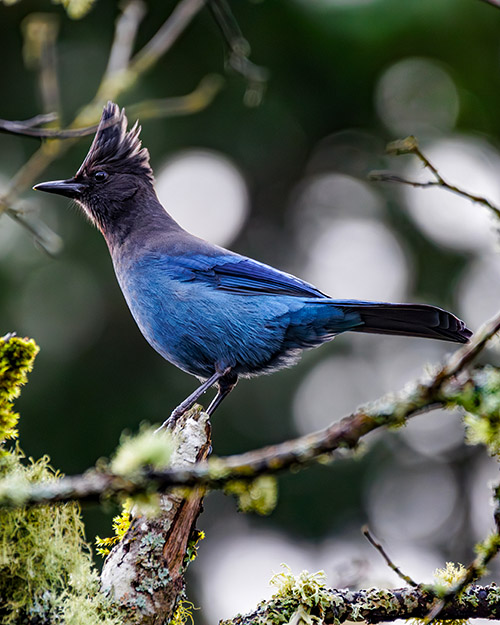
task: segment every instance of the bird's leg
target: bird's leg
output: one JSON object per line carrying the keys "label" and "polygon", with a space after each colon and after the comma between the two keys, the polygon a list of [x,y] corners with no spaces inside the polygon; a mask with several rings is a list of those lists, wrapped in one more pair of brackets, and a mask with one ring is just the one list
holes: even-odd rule
{"label": "bird's leg", "polygon": [[157,432],[165,428],[172,429],[179,417],[192,407],[201,396],[217,381],[224,376],[225,372],[216,371],[215,373],[202,384],[181,403],[174,409],[169,418],[155,431]]}
{"label": "bird's leg", "polygon": [[218,390],[217,394],[210,404],[206,412],[208,415],[212,415],[223,400],[232,390],[236,385],[238,378],[236,374],[229,369],[218,381]]}

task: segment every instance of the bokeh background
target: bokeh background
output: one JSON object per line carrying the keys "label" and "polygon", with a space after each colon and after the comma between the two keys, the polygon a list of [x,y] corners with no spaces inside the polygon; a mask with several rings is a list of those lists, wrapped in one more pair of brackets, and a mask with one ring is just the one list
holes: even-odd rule
{"label": "bokeh background", "polygon": [[[500,11],[478,0],[270,0],[231,3],[256,62],[270,70],[267,92],[259,107],[245,105],[245,80],[225,68],[224,44],[208,10],[200,13],[172,50],[119,101],[121,105],[188,93],[207,74],[218,73],[226,78],[223,90],[205,111],[189,116],[143,121],[142,138],[150,153],[161,201],[181,224],[203,237],[301,276],[335,297],[433,303],[455,311],[474,329],[500,307],[498,235],[485,209],[446,192],[389,186],[367,181],[370,170],[386,168],[423,181],[428,175],[412,157],[385,157],[386,142],[415,133],[425,152],[447,179],[500,204]],[[280,496],[276,510],[267,518],[239,514],[232,499],[211,493],[198,525],[208,534],[190,571],[188,594],[200,606],[195,622],[202,624],[246,610],[271,592],[267,582],[284,561],[295,571],[325,569],[331,586],[399,583],[360,535],[361,524],[368,523],[403,569],[419,581],[430,581],[434,568],[450,560],[468,563],[474,543],[492,527],[488,483],[499,471],[482,450],[464,446],[461,415],[440,411],[416,418],[404,430],[369,436],[358,456],[279,478]],[[64,249],[54,258],[35,247],[29,233],[5,215],[0,218],[0,334],[11,331],[36,338],[42,349],[19,404],[21,446],[34,458],[47,452],[64,473],[80,472],[114,450],[123,429],[136,430],[141,421],[161,422],[197,382],[163,361],[146,343],[133,323],[116,283],[104,241],[64,199],[29,192],[22,197],[27,206],[63,238]],[[318,350],[306,353],[298,367],[271,376],[242,382],[213,419],[213,448],[218,455],[237,453],[321,428],[366,401],[397,389],[454,348],[448,344],[411,339],[346,334]],[[23,19],[36,12],[51,13],[59,19],[58,64],[64,120],[68,121],[94,94],[107,61],[119,4],[100,0],[85,18],[73,22],[60,7],[43,0],[24,0],[11,6],[0,4],[0,44],[2,55],[0,118],[23,119],[41,112],[35,74],[23,62]],[[5,185],[37,147],[37,140],[0,134],[0,185]],[[76,171],[91,141],[85,137],[46,171],[42,179],[67,178]],[[149,1],[137,45],[145,43],[170,13],[175,3]],[[88,538],[110,534],[111,509],[85,508]]]}

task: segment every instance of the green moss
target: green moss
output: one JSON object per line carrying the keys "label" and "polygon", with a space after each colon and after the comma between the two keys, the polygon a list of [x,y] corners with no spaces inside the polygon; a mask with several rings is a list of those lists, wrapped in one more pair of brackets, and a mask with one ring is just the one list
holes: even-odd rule
{"label": "green moss", "polygon": [[235,480],[228,482],[224,489],[224,493],[235,495],[238,499],[238,506],[240,511],[245,512],[255,512],[261,515],[267,515],[271,513],[276,506],[277,498],[277,480],[271,476],[261,476],[252,481],[242,480]]}
{"label": "green moss", "polygon": [[[37,507],[26,509],[0,510],[0,594],[2,598],[1,621],[4,625],[22,622],[22,618],[33,618],[36,614],[43,620],[53,619],[76,625],[92,623],[107,625],[117,625],[121,621],[115,616],[109,616],[111,605],[99,592],[98,576],[92,562],[90,550],[84,538],[84,529],[78,505],[71,503]],[[35,461],[26,458],[17,446],[0,460],[0,478],[18,479],[29,483],[44,481],[57,477],[57,472],[50,467],[48,456]]]}
{"label": "green moss", "polygon": [[169,432],[164,430],[157,432],[150,425],[142,424],[138,433],[134,435],[126,433],[122,435],[119,446],[111,463],[111,470],[118,475],[131,476],[141,471],[146,468],[150,468],[160,470],[165,468],[169,465],[173,449],[173,443],[172,438]]}
{"label": "green moss", "polygon": [[17,426],[19,415],[11,409],[13,401],[19,396],[21,388],[27,381],[27,375],[31,370],[39,348],[33,340],[26,338],[21,338],[14,335],[8,335],[0,339],[0,454],[5,454],[4,442],[17,437]]}
{"label": "green moss", "polygon": [[273,576],[269,583],[277,587],[277,591],[271,599],[280,607],[275,610],[271,607],[267,613],[266,625],[292,622],[298,625],[300,623],[311,625],[315,623],[322,623],[325,612],[332,604],[332,597],[326,586],[326,577],[323,571],[312,573],[303,570],[298,576],[294,576],[288,566],[283,564],[284,571]]}
{"label": "green moss", "polygon": [[[64,623],[75,625],[119,625],[123,622],[109,601],[99,590],[99,576],[93,565],[90,549],[84,538],[84,529],[78,504],[73,503],[28,508],[0,509],[0,622],[4,625],[27,622]],[[12,411],[12,402],[19,394],[21,385],[25,383],[38,349],[34,341],[7,335],[0,342],[0,491],[16,495],[10,499],[22,501],[26,485],[57,479],[59,473],[50,466],[48,456],[36,460],[27,458],[18,445],[6,448],[5,441],[17,435],[15,429],[19,416]]]}
{"label": "green moss", "polygon": [[458,393],[450,396],[452,405],[461,405],[467,412],[464,420],[466,428],[466,441],[470,444],[484,444],[491,455],[500,457],[500,369],[489,365],[473,373],[473,382],[469,384]]}

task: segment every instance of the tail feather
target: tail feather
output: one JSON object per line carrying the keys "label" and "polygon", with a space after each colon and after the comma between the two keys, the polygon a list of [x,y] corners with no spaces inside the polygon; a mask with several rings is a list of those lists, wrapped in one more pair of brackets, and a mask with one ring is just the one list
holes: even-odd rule
{"label": "tail feather", "polygon": [[462,343],[467,343],[472,334],[465,323],[449,312],[433,306],[416,304],[394,304],[386,303],[358,302],[337,303],[359,314],[363,324],[352,328],[351,331],[368,333],[409,336],[436,339]]}

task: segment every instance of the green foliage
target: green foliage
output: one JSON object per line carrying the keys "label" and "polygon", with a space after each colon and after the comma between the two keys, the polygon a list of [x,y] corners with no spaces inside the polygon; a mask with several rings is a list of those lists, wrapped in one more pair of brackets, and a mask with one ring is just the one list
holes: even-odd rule
{"label": "green foliage", "polygon": [[7,453],[2,444],[7,440],[17,438],[17,426],[19,415],[11,409],[13,401],[19,396],[21,386],[27,382],[27,375],[31,370],[39,348],[34,341],[30,339],[7,335],[0,339],[0,455]]}
{"label": "green foliage", "polygon": [[288,622],[298,625],[303,623],[309,625],[323,622],[323,616],[326,610],[331,606],[332,600],[331,594],[326,587],[326,576],[322,570],[312,574],[305,570],[295,577],[287,565],[283,564],[284,571],[273,576],[269,583],[278,588],[272,599],[279,602],[280,608],[275,613],[271,622],[281,623]]}
{"label": "green foliage", "polygon": [[277,480],[271,476],[261,476],[251,481],[245,480],[235,480],[231,481],[224,487],[224,493],[234,495],[238,498],[238,507],[241,512],[255,512],[261,515],[268,515],[273,511],[276,506],[277,500]]}
{"label": "green foliage", "polygon": [[469,444],[484,444],[492,456],[500,457],[500,369],[490,366],[486,366],[474,373],[474,383],[467,387],[464,391],[452,399],[467,411],[464,421],[466,428],[466,439]]}
{"label": "green foliage", "polygon": [[126,434],[122,435],[119,446],[111,463],[111,470],[118,475],[131,476],[146,468],[150,468],[160,470],[165,468],[169,465],[173,449],[171,434],[163,429],[156,433],[151,426],[143,424],[140,429],[139,433],[134,435]]}

